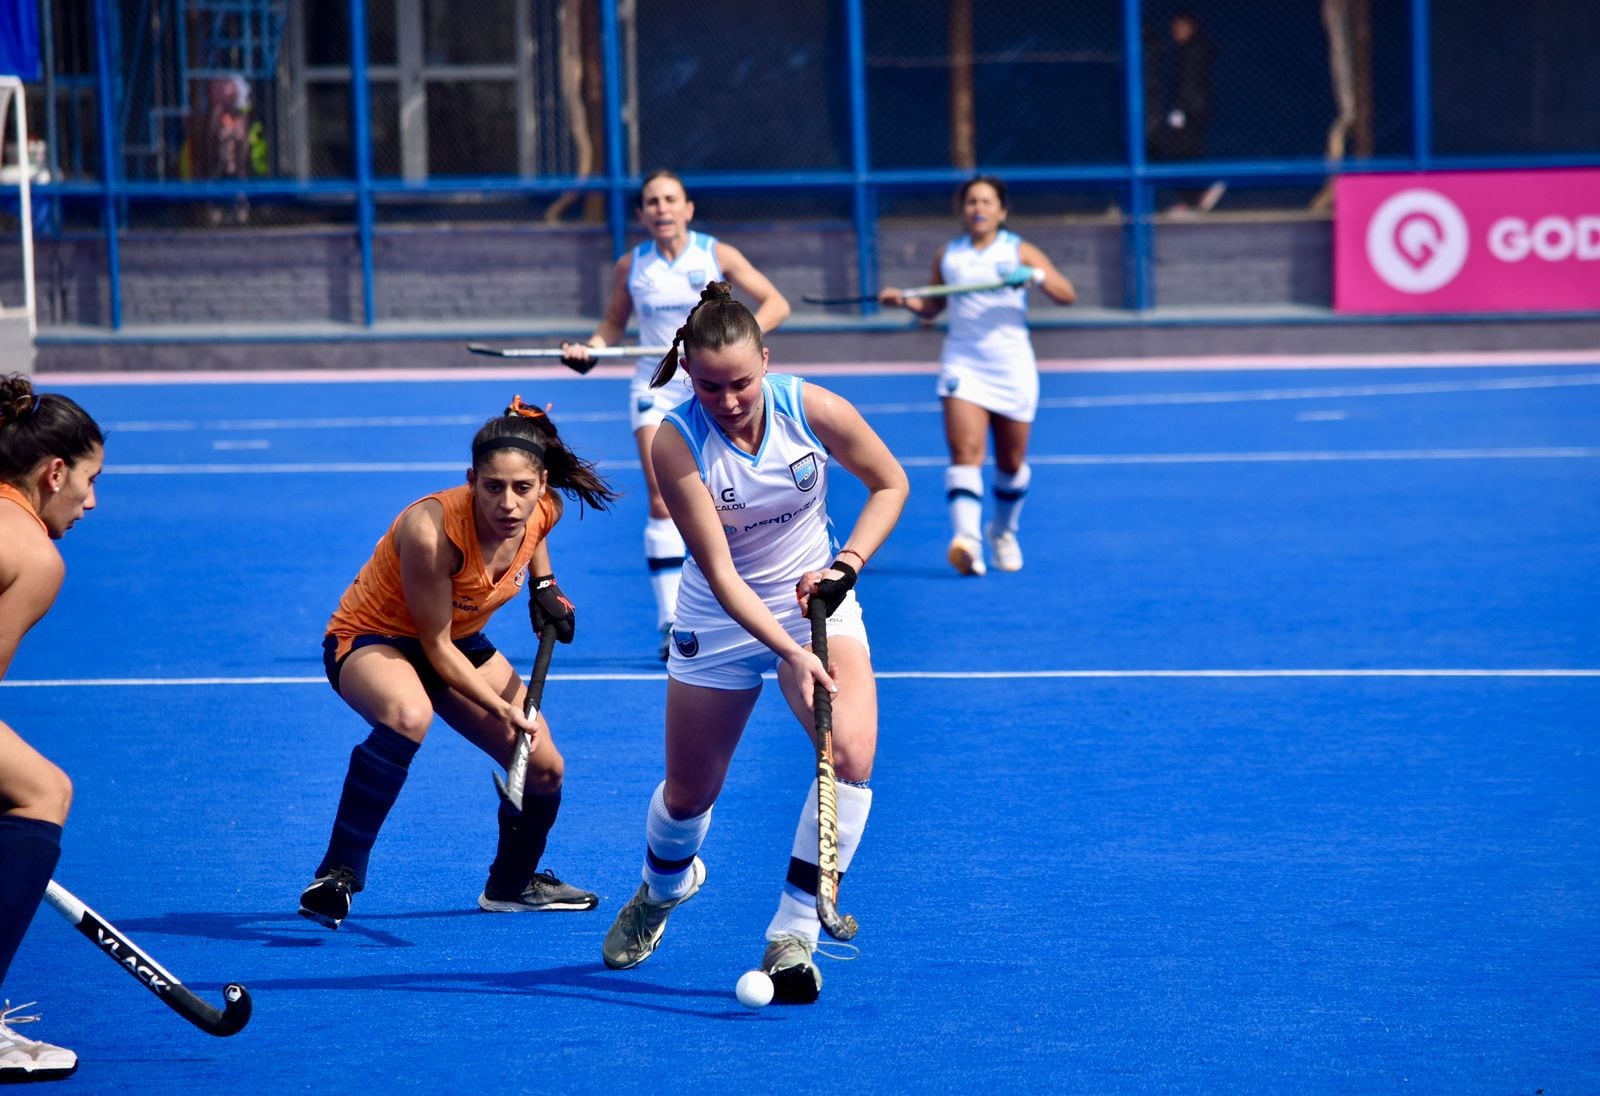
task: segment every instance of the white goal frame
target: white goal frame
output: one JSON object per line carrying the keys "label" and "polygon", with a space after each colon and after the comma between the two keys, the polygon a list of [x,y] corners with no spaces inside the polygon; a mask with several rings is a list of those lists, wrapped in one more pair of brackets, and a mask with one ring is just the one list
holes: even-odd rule
{"label": "white goal frame", "polygon": [[[0,321],[26,320],[28,359],[21,371],[31,373],[33,349],[37,333],[37,307],[35,277],[31,182],[32,167],[29,156],[25,85],[17,76],[0,76],[0,125],[4,122],[7,107],[13,121],[12,132],[17,158],[18,219],[21,236],[21,254],[23,270],[24,300],[20,309],[0,304]],[[6,179],[0,185],[9,187],[12,183]]]}

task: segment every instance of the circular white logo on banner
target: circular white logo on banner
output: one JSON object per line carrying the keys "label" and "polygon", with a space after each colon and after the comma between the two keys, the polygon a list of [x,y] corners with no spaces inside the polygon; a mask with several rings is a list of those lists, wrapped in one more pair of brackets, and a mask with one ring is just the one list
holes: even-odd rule
{"label": "circular white logo on banner", "polygon": [[1392,195],[1379,207],[1369,223],[1366,240],[1367,255],[1372,268],[1385,283],[1402,292],[1414,294],[1430,293],[1449,283],[1461,270],[1467,257],[1469,242],[1468,224],[1456,205],[1438,192],[1424,189],[1408,189]]}

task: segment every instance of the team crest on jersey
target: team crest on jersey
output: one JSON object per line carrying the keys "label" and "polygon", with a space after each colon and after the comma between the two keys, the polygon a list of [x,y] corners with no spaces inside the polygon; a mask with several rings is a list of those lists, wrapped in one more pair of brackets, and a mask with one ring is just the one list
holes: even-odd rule
{"label": "team crest on jersey", "polygon": [[680,655],[685,658],[692,658],[699,652],[699,642],[695,633],[691,631],[686,633],[674,630],[672,634],[675,645]]}
{"label": "team crest on jersey", "polygon": [[793,462],[789,466],[795,484],[802,492],[809,491],[815,487],[818,480],[818,468],[816,454],[813,452]]}
{"label": "team crest on jersey", "polygon": [[523,567],[516,575],[514,581],[514,586],[518,589],[522,588],[527,577],[527,567]]}
{"label": "team crest on jersey", "polygon": [[690,285],[697,290],[703,288],[707,281],[707,272],[703,267],[686,271],[686,276]]}

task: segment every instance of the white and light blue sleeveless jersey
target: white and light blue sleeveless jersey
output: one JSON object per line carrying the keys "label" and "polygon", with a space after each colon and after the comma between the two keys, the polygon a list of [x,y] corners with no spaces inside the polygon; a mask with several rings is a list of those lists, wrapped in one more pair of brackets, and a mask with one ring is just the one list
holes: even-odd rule
{"label": "white and light blue sleeveless jersey", "polygon": [[[707,284],[722,278],[716,255],[716,240],[712,236],[690,231],[685,249],[670,263],[658,249],[654,240],[645,241],[634,249],[628,281],[628,289],[637,320],[640,345],[670,345],[689,312],[699,301],[701,292]],[[640,359],[637,378],[647,382],[659,362],[652,359]]]}
{"label": "white and light blue sleeveless jersey", "polygon": [[[1013,287],[948,297],[948,329],[942,361],[945,365],[968,363],[1033,363],[1034,359],[1027,323],[1025,287]],[[940,262],[941,276],[946,285],[1000,280],[1021,264],[1020,252],[1021,236],[1002,228],[988,246],[978,251],[966,235],[947,243]]]}
{"label": "white and light blue sleeveless jersey", "polygon": [[[822,569],[831,559],[832,534],[826,508],[828,453],[807,422],[803,405],[803,380],[793,375],[769,374],[763,381],[765,429],[758,453],[750,454],[733,445],[696,399],[686,402],[667,414],[666,419],[686,440],[717,509],[737,571],[781,621],[800,615],[794,586],[804,572]],[[711,628],[722,622],[732,622],[715,597],[703,572],[691,557],[685,561],[676,617],[678,630]]]}

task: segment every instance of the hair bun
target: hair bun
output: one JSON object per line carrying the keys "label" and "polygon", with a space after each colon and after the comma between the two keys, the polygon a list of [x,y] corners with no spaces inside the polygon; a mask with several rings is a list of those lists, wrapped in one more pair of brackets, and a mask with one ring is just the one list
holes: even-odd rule
{"label": "hair bun", "polygon": [[711,301],[732,300],[732,285],[727,281],[713,281],[708,283],[701,295],[701,300],[707,302]]}
{"label": "hair bun", "polygon": [[30,379],[20,374],[0,375],[0,425],[8,425],[14,422],[19,422],[31,416],[37,405],[34,391]]}

